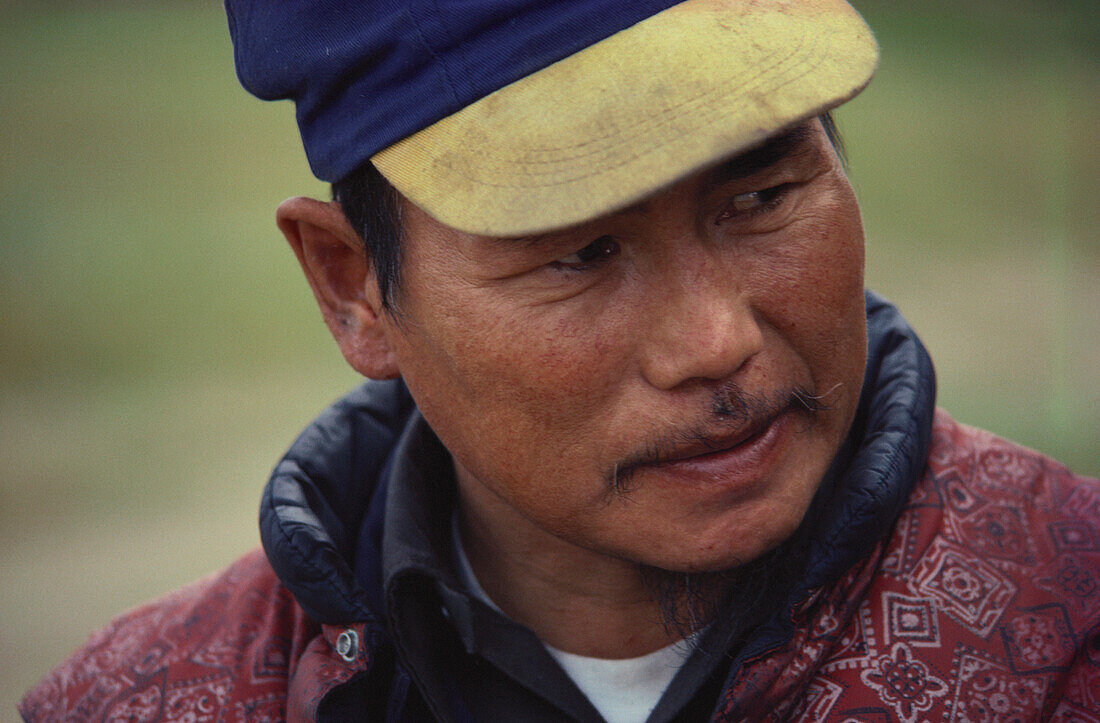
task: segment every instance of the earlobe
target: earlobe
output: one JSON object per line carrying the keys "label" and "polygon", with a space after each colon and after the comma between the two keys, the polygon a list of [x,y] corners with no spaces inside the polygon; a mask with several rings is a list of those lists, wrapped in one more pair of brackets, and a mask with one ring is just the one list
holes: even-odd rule
{"label": "earlobe", "polygon": [[277,225],[293,250],[312,290],[325,322],[348,363],[364,376],[376,379],[392,378],[400,375],[385,332],[381,301],[372,269],[364,254],[362,241],[350,225],[338,205],[304,197],[285,200],[277,209]]}

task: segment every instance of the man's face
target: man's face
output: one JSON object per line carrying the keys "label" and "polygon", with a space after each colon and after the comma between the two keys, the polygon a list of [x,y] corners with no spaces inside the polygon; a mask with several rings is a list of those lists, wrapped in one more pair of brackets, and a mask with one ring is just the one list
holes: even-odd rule
{"label": "man's face", "polygon": [[682,572],[724,569],[752,559],[786,538],[797,527],[854,414],[865,362],[862,228],[853,192],[823,131],[816,120],[774,143],[689,178],[622,212],[561,231],[524,239],[498,239],[467,234],[443,226],[407,203],[400,317],[382,319],[398,367],[425,417],[453,456],[465,513],[513,529],[518,537]]}

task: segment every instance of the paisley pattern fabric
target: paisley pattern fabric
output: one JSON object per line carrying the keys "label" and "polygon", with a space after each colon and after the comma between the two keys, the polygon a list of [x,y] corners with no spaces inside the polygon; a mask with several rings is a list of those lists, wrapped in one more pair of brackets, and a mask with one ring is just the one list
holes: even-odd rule
{"label": "paisley pattern fabric", "polygon": [[31,721],[258,721],[313,720],[318,704],[326,693],[368,667],[368,656],[361,650],[347,662],[335,652],[339,636],[349,628],[362,634],[362,628],[322,627],[309,620],[279,582],[261,551],[250,552],[221,572],[122,615],[89,637],[82,648],[40,682],[20,703],[20,712]]}
{"label": "paisley pattern fabric", "polygon": [[[732,673],[713,716],[718,721],[899,721],[903,722],[1100,721],[1100,482],[1075,476],[1047,458],[937,413],[926,470],[889,535],[870,556],[794,610],[795,634],[786,644],[749,660]],[[26,720],[225,721],[307,720],[315,719],[323,700],[345,683],[370,670],[382,633],[358,622],[336,627],[315,625],[280,584],[262,554],[254,551],[217,575],[119,617],[38,684],[19,704]]]}
{"label": "paisley pattern fabric", "polygon": [[803,621],[787,645],[741,667],[724,692],[718,720],[1021,722],[1045,720],[1100,721],[1100,482],[1075,476],[1053,461],[982,431],[954,423],[945,413],[937,412],[926,469],[889,537],[871,556],[797,613]]}

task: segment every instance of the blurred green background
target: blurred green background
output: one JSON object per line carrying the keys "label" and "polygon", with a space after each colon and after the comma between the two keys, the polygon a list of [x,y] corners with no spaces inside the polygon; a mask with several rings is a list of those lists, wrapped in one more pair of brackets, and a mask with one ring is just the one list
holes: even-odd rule
{"label": "blurred green background", "polygon": [[[273,224],[273,209],[284,196],[327,193],[308,173],[288,104],[263,104],[237,86],[222,11],[216,2],[9,2],[0,4],[0,436],[0,719],[7,719],[19,694],[113,613],[216,568],[256,543],[255,506],[269,470],[298,430],[324,405],[356,381],[329,340],[298,271]],[[1096,2],[988,1],[904,3],[856,0],[884,47],[880,73],[870,89],[839,112],[868,235],[868,284],[895,300],[922,334],[938,366],[942,404],[957,418],[1042,449],[1087,474],[1100,474],[1100,262],[1098,184],[1100,180],[1100,20]]]}

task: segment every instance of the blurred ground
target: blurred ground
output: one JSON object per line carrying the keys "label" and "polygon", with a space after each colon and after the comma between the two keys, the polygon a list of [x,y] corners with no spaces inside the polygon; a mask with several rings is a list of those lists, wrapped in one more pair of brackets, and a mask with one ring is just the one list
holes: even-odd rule
{"label": "blurred ground", "polygon": [[[291,106],[251,100],[236,84],[224,20],[217,3],[50,3],[0,4],[0,134],[0,521],[0,720],[25,688],[117,611],[216,568],[257,542],[254,510],[267,473],[298,430],[326,403],[355,383],[318,320],[312,300],[273,224],[273,209],[286,195],[326,193],[310,176],[297,142]],[[884,59],[872,88],[838,113],[868,231],[868,284],[895,300],[922,334],[938,366],[942,404],[957,417],[1054,454],[1082,473],[1100,474],[1100,267],[1097,120],[1100,109],[1100,12],[1090,2],[933,2],[910,6],[880,0],[856,3],[879,33]]]}

